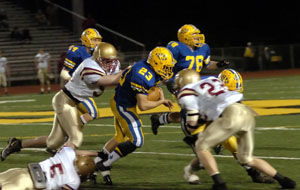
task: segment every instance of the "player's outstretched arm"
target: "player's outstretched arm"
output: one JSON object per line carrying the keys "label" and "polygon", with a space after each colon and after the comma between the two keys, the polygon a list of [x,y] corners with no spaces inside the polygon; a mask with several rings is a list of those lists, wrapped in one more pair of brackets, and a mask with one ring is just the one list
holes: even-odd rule
{"label": "player's outstretched arm", "polygon": [[122,71],[118,72],[117,74],[111,75],[107,75],[100,78],[96,83],[97,86],[102,86],[106,87],[107,86],[117,85],[119,82],[119,80],[122,74]]}

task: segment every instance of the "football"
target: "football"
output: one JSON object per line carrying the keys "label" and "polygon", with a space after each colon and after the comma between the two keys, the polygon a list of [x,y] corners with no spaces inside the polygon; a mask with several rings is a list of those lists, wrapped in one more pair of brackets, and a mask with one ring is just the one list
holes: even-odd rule
{"label": "football", "polygon": [[149,89],[147,99],[151,101],[158,101],[160,97],[160,88],[156,86],[154,86]]}

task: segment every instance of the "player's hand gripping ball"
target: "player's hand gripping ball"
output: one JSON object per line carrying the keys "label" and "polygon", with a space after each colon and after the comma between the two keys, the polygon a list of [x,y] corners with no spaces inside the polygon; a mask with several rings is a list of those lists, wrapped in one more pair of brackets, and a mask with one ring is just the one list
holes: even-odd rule
{"label": "player's hand gripping ball", "polygon": [[150,101],[158,101],[160,98],[160,88],[156,86],[154,86],[149,89],[147,99]]}

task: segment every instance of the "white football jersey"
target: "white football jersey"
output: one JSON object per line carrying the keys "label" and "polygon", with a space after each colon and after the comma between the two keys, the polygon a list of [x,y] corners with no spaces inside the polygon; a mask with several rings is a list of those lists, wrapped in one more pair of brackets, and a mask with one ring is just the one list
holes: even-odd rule
{"label": "white football jersey", "polygon": [[5,73],[5,66],[7,63],[7,58],[5,57],[0,57],[0,73]]}
{"label": "white football jersey", "polygon": [[[88,98],[101,95],[104,92],[98,86],[94,85],[102,76],[107,75],[106,73],[92,57],[84,60],[75,71],[72,76],[71,80],[65,85],[66,88],[72,95],[74,97],[80,101],[84,101]],[[120,71],[119,64],[118,65],[114,72],[108,74],[114,74]]]}
{"label": "white football jersey", "polygon": [[48,61],[50,58],[50,54],[48,53],[44,53],[42,54],[38,53],[35,57],[35,59],[38,63],[38,67],[39,69],[43,69],[48,67]]}
{"label": "white football jersey", "polygon": [[68,147],[64,147],[61,151],[55,154],[55,156],[48,159],[39,163],[47,179],[46,181],[47,185],[47,190],[60,190],[63,186],[67,186],[71,189],[79,189],[80,181],[80,179],[76,171],[74,164],[74,160],[76,159],[76,155],[74,150],[72,148]]}
{"label": "white football jersey", "polygon": [[213,77],[209,77],[209,78],[193,83],[187,85],[182,89],[178,95],[178,102],[182,109],[189,110],[199,110],[200,115],[201,119],[208,121],[212,121],[218,118],[222,113],[226,107],[234,103],[241,101],[243,97],[243,94],[235,91],[229,91],[227,87],[217,78]]}

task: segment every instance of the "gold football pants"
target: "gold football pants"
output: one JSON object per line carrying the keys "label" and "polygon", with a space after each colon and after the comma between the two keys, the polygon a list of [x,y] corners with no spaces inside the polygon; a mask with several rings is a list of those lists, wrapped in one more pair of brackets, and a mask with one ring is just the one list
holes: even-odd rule
{"label": "gold football pants", "polygon": [[47,140],[47,147],[51,149],[56,149],[64,144],[66,138],[78,148],[82,143],[83,139],[82,127],[82,123],[80,119],[78,111],[77,106],[61,89],[52,99],[52,105],[55,113],[52,130]]}
{"label": "gold football pants", "polygon": [[31,177],[27,168],[13,168],[1,173],[0,174],[0,188],[2,185],[2,190],[25,190],[23,189],[30,190],[35,190]]}
{"label": "gold football pants", "polygon": [[254,145],[254,136],[253,138],[255,123],[255,119],[252,110],[248,107],[242,104],[238,103],[234,103],[226,108],[223,112],[221,117],[220,117],[211,123],[204,132],[198,134],[198,139],[196,142],[196,149],[207,150],[213,147],[218,144],[223,142],[231,136],[236,135],[238,139],[238,146],[237,155],[238,161],[242,164],[246,164],[251,161],[252,161],[252,157]]}

